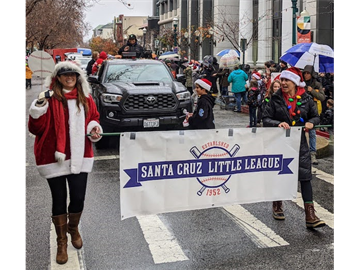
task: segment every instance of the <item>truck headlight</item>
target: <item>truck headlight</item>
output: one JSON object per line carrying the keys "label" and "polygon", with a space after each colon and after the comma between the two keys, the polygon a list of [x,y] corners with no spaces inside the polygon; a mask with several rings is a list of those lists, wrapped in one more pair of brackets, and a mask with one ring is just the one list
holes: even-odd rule
{"label": "truck headlight", "polygon": [[190,100],[191,96],[190,92],[189,91],[186,91],[178,93],[176,95],[178,99],[179,100],[181,101]]}
{"label": "truck headlight", "polygon": [[122,97],[121,95],[111,94],[103,94],[101,95],[103,102],[110,103],[116,103],[121,102],[119,101],[123,98]]}

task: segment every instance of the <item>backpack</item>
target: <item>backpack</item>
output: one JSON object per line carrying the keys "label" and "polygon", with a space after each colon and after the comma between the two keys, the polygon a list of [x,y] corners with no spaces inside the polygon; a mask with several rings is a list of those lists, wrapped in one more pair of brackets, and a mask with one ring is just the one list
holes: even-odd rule
{"label": "backpack", "polygon": [[258,107],[261,105],[262,101],[262,96],[260,92],[261,91],[255,90],[257,91],[252,90],[249,90],[248,93],[248,98],[247,105],[251,106]]}

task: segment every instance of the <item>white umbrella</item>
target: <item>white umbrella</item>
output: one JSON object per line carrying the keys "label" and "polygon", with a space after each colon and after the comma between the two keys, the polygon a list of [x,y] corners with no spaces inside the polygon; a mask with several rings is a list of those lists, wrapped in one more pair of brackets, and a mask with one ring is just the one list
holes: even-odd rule
{"label": "white umbrella", "polygon": [[38,50],[40,51],[35,51],[29,56],[28,60],[28,64],[32,71],[33,71],[33,75],[40,76],[38,77],[44,78],[50,75],[53,71],[55,67],[55,63],[51,55],[44,51]]}
{"label": "white umbrella", "polygon": [[230,54],[226,54],[222,56],[219,61],[219,67],[222,68],[231,68],[235,67],[235,66],[240,64],[240,62],[237,56]]}

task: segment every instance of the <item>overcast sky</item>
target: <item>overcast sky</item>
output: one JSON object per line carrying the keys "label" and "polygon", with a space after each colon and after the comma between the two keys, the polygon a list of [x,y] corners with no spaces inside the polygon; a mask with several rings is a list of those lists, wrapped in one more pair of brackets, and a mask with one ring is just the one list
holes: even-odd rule
{"label": "overcast sky", "polygon": [[[99,3],[94,5],[93,7],[87,9],[85,21],[89,23],[93,29],[100,25],[104,25],[111,22],[115,16],[122,14],[126,16],[152,16],[152,0],[125,0],[123,1],[131,4],[130,8],[128,8],[122,3],[118,0],[98,0]],[[88,41],[92,36],[92,32],[91,30],[85,38],[84,41]]]}

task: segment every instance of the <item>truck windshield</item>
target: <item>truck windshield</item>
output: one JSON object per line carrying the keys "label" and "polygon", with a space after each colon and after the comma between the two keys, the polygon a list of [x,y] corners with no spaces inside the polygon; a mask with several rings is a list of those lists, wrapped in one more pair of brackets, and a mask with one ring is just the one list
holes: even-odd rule
{"label": "truck windshield", "polygon": [[173,79],[168,71],[165,66],[156,64],[133,64],[129,64],[109,65],[105,78],[105,82],[112,82],[116,81],[125,82],[159,82],[170,83]]}

